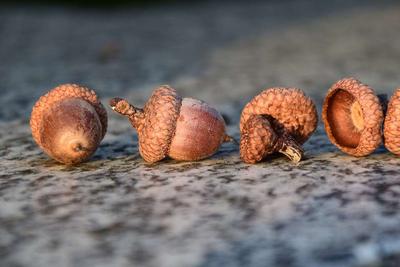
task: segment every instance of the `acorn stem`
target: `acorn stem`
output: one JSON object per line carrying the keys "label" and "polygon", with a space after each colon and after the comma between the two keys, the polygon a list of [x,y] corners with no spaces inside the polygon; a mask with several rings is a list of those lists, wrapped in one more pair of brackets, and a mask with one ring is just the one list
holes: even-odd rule
{"label": "acorn stem", "polygon": [[142,123],[142,121],[144,118],[144,110],[140,108],[138,108],[130,104],[127,100],[120,98],[114,98],[110,100],[110,105],[114,111],[124,116],[128,117],[133,127],[137,129]]}
{"label": "acorn stem", "polygon": [[278,141],[276,147],[278,152],[283,154],[289,158],[289,159],[295,163],[297,163],[302,159],[304,152],[301,146],[293,137],[288,134],[283,134],[279,140]]}
{"label": "acorn stem", "polygon": [[129,119],[131,123],[134,128],[138,129],[139,125],[141,125],[144,118],[144,113],[143,109],[137,108],[131,105],[129,106],[134,109],[134,113],[133,114],[128,116]]}

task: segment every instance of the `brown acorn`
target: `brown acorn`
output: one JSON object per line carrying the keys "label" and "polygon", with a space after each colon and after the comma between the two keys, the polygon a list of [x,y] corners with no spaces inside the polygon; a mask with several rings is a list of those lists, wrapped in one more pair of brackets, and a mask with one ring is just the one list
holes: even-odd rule
{"label": "brown acorn", "polygon": [[324,102],[322,112],[322,116],[326,132],[331,142],[344,152],[350,155],[357,156],[365,156],[373,152],[381,143],[383,115],[382,107],[380,102],[373,89],[367,85],[363,84],[354,78],[346,78],[336,82],[329,90]]}
{"label": "brown acorn", "polygon": [[400,88],[395,91],[388,104],[387,111],[384,123],[384,144],[387,149],[391,152],[396,155],[400,155]]}
{"label": "brown acorn", "polygon": [[95,152],[106,132],[107,128],[107,114],[105,109],[98,99],[97,95],[93,90],[74,84],[64,84],[55,88],[40,98],[34,106],[31,115],[30,124],[34,140],[49,156],[60,162],[70,165],[79,163],[87,159]]}
{"label": "brown acorn", "polygon": [[128,117],[133,127],[137,130],[139,142],[139,151],[144,160],[150,163],[154,163],[163,159],[167,156],[177,160],[188,161],[200,160],[208,157],[214,154],[223,142],[234,140],[226,134],[225,123],[219,112],[202,101],[190,98],[182,98],[177,94],[176,90],[166,85],[164,85],[154,90],[150,98],[143,109],[134,107],[125,100],[120,98],[114,98],[110,100],[110,105],[115,112]]}
{"label": "brown acorn", "polygon": [[314,103],[300,89],[292,88],[271,88],[265,90],[251,100],[244,108],[242,112],[240,123],[241,138],[240,143],[240,154],[243,161],[247,163],[255,163],[263,160],[269,155],[278,152],[284,154],[294,162],[299,162],[303,155],[303,150],[301,146],[311,135],[315,131],[318,120],[317,112]]}

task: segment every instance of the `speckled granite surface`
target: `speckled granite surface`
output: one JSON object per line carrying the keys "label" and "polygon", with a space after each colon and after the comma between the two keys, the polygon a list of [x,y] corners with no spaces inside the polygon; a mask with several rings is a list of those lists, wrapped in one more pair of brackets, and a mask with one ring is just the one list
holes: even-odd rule
{"label": "speckled granite surface", "polygon": [[257,165],[247,165],[240,162],[235,144],[225,144],[215,156],[204,161],[181,163],[169,160],[153,165],[145,164],[138,155],[136,137],[127,122],[109,110],[110,126],[107,136],[91,162],[75,167],[66,167],[49,160],[33,143],[27,123],[33,100],[58,83],[77,82],[96,88],[104,101],[119,94],[138,104],[143,103],[155,85],[171,83],[184,95],[203,99],[220,109],[229,122],[229,132],[238,138],[237,124],[241,106],[262,88],[277,85],[302,87],[319,105],[329,85],[343,76],[354,75],[381,93],[389,93],[400,84],[397,65],[400,60],[400,5],[394,1],[359,1],[290,1],[282,3],[198,3],[194,5],[104,11],[36,7],[32,8],[0,7],[0,91],[0,266],[230,266],[397,266],[400,261],[400,199],[399,160],[382,148],[367,158],[355,158],[344,155],[329,143],[321,127],[305,146],[308,157],[297,166],[280,157]]}

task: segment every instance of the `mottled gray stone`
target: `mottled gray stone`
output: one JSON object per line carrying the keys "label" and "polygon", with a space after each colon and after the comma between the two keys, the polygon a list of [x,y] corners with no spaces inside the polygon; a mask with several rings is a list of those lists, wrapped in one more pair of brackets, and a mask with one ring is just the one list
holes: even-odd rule
{"label": "mottled gray stone", "polygon": [[241,109],[246,102],[263,88],[279,85],[301,87],[320,105],[327,89],[336,79],[352,75],[371,85],[380,93],[391,93],[400,83],[398,72],[400,53],[400,5],[395,1],[310,1],[235,3],[224,2],[137,9],[93,10],[35,7],[0,7],[0,91],[0,266],[199,266],[308,266],[397,266],[400,261],[400,200],[399,159],[382,148],[366,158],[355,158],[342,154],[328,140],[321,125],[305,146],[307,158],[296,166],[279,156],[254,166],[241,163],[236,145],[227,143],[212,158],[198,162],[177,162],[169,159],[154,165],[146,164],[138,154],[136,136],[127,121],[108,110],[110,126],[106,138],[92,160],[76,167],[67,167],[56,163],[41,152],[32,140],[27,122],[32,105],[39,96],[59,83],[70,82],[82,83],[96,89],[104,101],[118,94],[142,105],[154,86],[166,83],[173,85],[184,95],[203,99],[220,109],[229,122],[228,132],[239,138],[237,125]]}

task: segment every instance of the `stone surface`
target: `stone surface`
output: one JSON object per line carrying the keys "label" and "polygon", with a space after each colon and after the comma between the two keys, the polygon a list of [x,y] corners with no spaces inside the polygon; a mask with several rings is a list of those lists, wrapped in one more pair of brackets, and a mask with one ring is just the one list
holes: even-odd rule
{"label": "stone surface", "polygon": [[250,98],[267,86],[296,86],[304,89],[320,107],[324,95],[332,83],[345,76],[353,75],[382,93],[390,94],[399,83],[398,66],[400,55],[400,4],[395,1],[311,1],[213,3],[209,2],[178,6],[161,6],[143,9],[129,8],[109,10],[33,7],[0,7],[0,91],[0,266],[205,266],[398,266],[400,259],[400,200],[399,159],[382,148],[366,158],[355,158],[342,154],[328,141],[321,125],[305,146],[307,158],[297,166],[278,156],[255,166],[240,163],[237,145],[227,144],[212,158],[198,162],[178,162],[168,160],[152,165],[145,164],[138,154],[136,136],[127,121],[109,110],[110,126],[104,142],[90,162],[74,167],[67,167],[50,160],[33,142],[27,122],[32,104],[42,94],[59,83],[76,82],[95,88],[104,101],[119,94],[140,106],[158,84],[170,83],[185,96],[200,98],[220,109],[229,122],[229,132],[237,138],[240,110]]}

